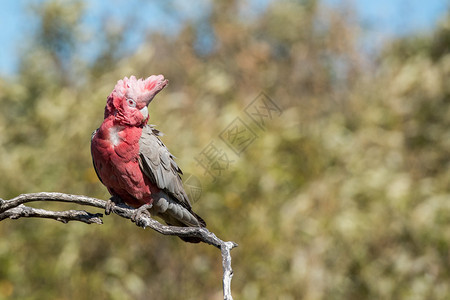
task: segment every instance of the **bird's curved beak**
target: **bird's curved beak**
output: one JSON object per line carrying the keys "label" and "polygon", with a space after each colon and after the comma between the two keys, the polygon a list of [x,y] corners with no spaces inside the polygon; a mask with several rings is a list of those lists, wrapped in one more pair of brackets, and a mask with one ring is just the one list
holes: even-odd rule
{"label": "bird's curved beak", "polygon": [[146,120],[147,119],[149,115],[148,111],[148,107],[146,106],[145,106],[141,109],[140,110],[140,111],[143,117],[143,120]]}

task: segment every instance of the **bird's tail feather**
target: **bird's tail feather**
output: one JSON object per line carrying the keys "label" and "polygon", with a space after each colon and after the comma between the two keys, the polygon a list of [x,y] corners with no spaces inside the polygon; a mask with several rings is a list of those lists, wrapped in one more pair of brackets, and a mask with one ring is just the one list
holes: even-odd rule
{"label": "bird's tail feather", "polygon": [[[188,227],[206,227],[206,224],[204,220],[190,209],[177,202],[173,200],[168,197],[159,197],[159,199],[153,203],[153,207],[151,210],[151,212],[164,220],[167,224],[171,226]],[[179,237],[184,241],[193,243],[197,243],[202,240],[198,238],[186,237]]]}

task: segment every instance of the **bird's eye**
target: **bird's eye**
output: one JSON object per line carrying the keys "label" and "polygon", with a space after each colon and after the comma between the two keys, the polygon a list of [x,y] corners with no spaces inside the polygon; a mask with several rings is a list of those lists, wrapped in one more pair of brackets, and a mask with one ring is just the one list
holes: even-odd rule
{"label": "bird's eye", "polygon": [[136,107],[136,103],[133,99],[129,98],[128,100],[127,98],[127,102],[129,106],[134,108]]}

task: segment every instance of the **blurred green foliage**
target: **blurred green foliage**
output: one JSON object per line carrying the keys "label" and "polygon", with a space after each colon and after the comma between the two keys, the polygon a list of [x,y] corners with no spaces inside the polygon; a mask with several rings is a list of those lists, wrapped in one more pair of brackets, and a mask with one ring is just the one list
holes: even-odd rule
{"label": "blurred green foliage", "polygon": [[[147,41],[131,56],[121,52],[120,45],[126,30],[105,31],[103,51],[94,62],[86,62],[78,55],[76,45],[85,40],[81,21],[85,5],[80,1],[47,1],[33,10],[42,22],[21,59],[21,70],[14,79],[0,78],[0,174],[0,196],[6,200],[23,192],[54,191],[87,195],[107,199],[107,191],[97,179],[91,164],[89,145],[91,132],[101,123],[105,100],[118,79],[134,74],[141,77],[163,73],[171,83],[150,106],[150,121],[166,134],[164,141],[176,156],[183,170],[198,177],[203,185],[203,194],[193,207],[206,221],[210,229],[224,239],[236,241],[241,246],[233,251],[233,296],[238,299],[447,299],[450,294],[450,188],[450,16],[431,35],[406,37],[392,42],[378,58],[369,61],[358,50],[358,40],[363,32],[354,24],[350,11],[334,12],[315,0],[299,1],[276,1],[264,12],[248,21],[238,17],[238,1],[215,1],[208,22],[214,35],[214,47],[210,52],[197,51],[201,24],[187,21],[177,37],[167,37],[159,33],[149,33]],[[162,236],[114,216],[107,216],[101,226],[28,219],[0,222],[0,299],[221,299],[221,270],[219,251],[209,246],[186,244],[175,238]],[[265,131],[254,127],[258,137],[239,157],[232,153],[218,136],[236,116],[250,122],[243,110],[262,90],[283,110],[281,116],[268,121]],[[214,182],[194,160],[211,140],[224,150],[234,162]],[[64,204],[34,204],[52,209],[80,208]]]}

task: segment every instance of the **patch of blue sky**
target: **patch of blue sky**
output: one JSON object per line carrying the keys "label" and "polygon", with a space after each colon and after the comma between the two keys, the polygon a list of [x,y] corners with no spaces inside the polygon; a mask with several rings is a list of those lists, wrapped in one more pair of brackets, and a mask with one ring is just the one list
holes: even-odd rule
{"label": "patch of blue sky", "polygon": [[[120,30],[124,27],[130,27],[124,41],[124,49],[131,52],[138,47],[147,37],[148,32],[157,31],[169,36],[175,36],[188,19],[200,25],[206,22],[211,10],[211,1],[207,0],[190,1],[178,0],[154,2],[142,0],[92,0],[85,1],[86,9],[82,21],[82,26],[87,30],[88,34],[83,44],[79,45],[79,55],[88,60],[94,58],[101,50],[101,45],[97,39],[105,29],[102,22],[107,22],[108,30]],[[364,33],[363,45],[370,48],[383,43],[386,39],[407,34],[426,32],[435,27],[437,22],[449,11],[450,4],[449,0],[380,0],[374,1],[366,0],[323,0],[323,3],[339,9],[344,5],[353,6],[357,14],[357,22],[362,26]],[[3,29],[0,33],[0,38],[3,42],[0,48],[0,76],[14,75],[18,71],[19,55],[26,45],[31,32],[35,30],[36,20],[30,17],[29,5],[35,3],[41,3],[45,0],[17,0],[4,2],[0,11],[0,20]],[[245,0],[240,5],[239,16],[248,21],[257,18],[273,0]],[[204,24],[199,27],[197,46],[206,54],[214,48],[214,32]]]}

